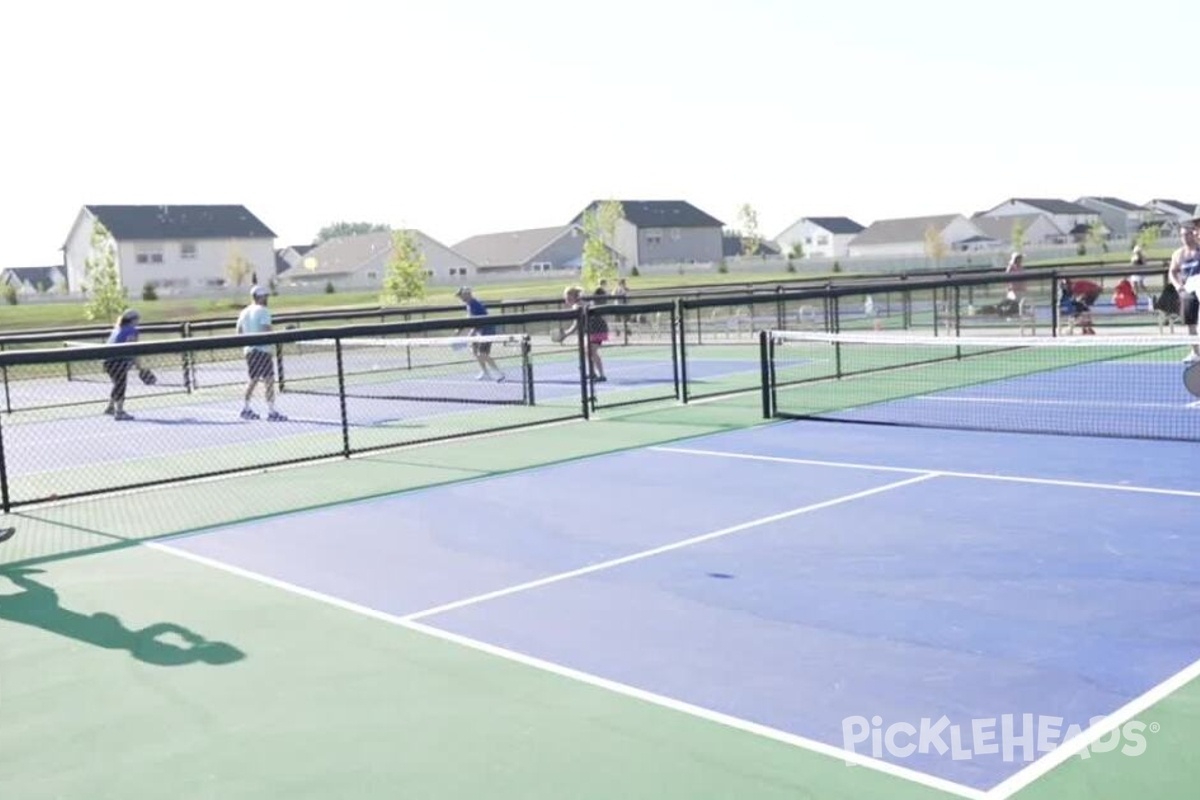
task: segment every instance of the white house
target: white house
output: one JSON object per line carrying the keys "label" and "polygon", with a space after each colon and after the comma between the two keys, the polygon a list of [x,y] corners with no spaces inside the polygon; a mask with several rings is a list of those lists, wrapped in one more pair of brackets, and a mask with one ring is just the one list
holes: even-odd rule
{"label": "white house", "polygon": [[[612,248],[619,254],[624,267],[655,264],[686,263],[718,263],[724,258],[723,222],[685,201],[675,200],[621,200],[623,216],[617,224]],[[599,206],[601,201],[594,201],[571,221],[571,225],[581,225],[585,214]]]}
{"label": "white house", "polygon": [[57,293],[66,291],[66,275],[62,266],[51,266],[10,268],[0,271],[0,285],[12,287],[18,295]]}
{"label": "white house", "polygon": [[1144,206],[1151,214],[1147,222],[1162,225],[1164,235],[1173,235],[1180,224],[1200,216],[1200,205],[1178,201],[1173,199],[1153,199]]}
{"label": "white house", "polygon": [[[1001,248],[1014,249],[1065,244],[1068,240],[1066,233],[1057,227],[1052,218],[1045,214],[1010,215],[995,217],[976,216],[971,220],[985,235],[999,243]],[[1015,233],[1020,226],[1020,244],[1016,240]]]}
{"label": "white house", "polygon": [[803,257],[842,258],[847,256],[850,242],[860,233],[865,230],[864,226],[846,217],[806,217],[798,220],[773,239],[784,256],[790,256],[798,247]]}
{"label": "white house", "polygon": [[161,289],[247,284],[256,277],[265,281],[275,273],[275,234],[245,207],[238,205],[89,205],[82,208],[71,228],[63,248],[70,292],[77,293],[86,288],[86,262],[92,254],[91,239],[95,223],[100,221],[109,232],[116,246],[116,263],[122,285],[132,293],[139,292],[148,284]]}
{"label": "white house", "polygon": [[987,211],[982,212],[980,216],[993,218],[1005,216],[1036,214],[1045,214],[1051,218],[1056,226],[1074,241],[1081,241],[1086,238],[1091,227],[1101,222],[1100,214],[1092,209],[1078,204],[1057,199],[1031,198],[1012,198]]}
{"label": "white house", "polygon": [[[299,265],[286,270],[278,279],[281,283],[299,285],[316,282],[331,283],[340,288],[350,287],[380,289],[394,250],[393,231],[378,231],[369,233],[333,238],[307,250],[300,258]],[[425,268],[430,284],[462,283],[476,273],[476,266],[465,257],[418,230],[411,230],[418,248],[425,258]]]}
{"label": "white house", "polygon": [[960,214],[880,220],[873,223],[849,243],[847,256],[852,257],[919,257],[931,255],[928,243],[933,236],[941,241],[947,253],[972,252],[993,249],[1003,244],[989,237],[973,222]]}
{"label": "white house", "polygon": [[1075,201],[1080,205],[1092,210],[1099,214],[1102,222],[1114,238],[1125,239],[1136,237],[1144,224],[1151,221],[1153,213],[1146,208],[1115,197],[1085,196]]}

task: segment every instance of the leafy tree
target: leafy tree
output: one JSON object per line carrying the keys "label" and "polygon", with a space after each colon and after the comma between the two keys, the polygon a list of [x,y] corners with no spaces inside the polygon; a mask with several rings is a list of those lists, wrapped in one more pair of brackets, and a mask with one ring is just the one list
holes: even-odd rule
{"label": "leafy tree", "polygon": [[593,292],[601,280],[615,280],[619,273],[618,257],[615,246],[616,228],[619,221],[624,218],[624,209],[619,201],[607,200],[584,212],[582,222],[585,238],[583,248],[581,277],[586,292]]}
{"label": "leafy tree", "polygon": [[1109,232],[1106,226],[1101,222],[1097,222],[1088,226],[1087,235],[1086,233],[1087,242],[1095,247],[1098,252],[1108,252],[1108,244],[1107,237]]}
{"label": "leafy tree", "polygon": [[351,222],[341,221],[326,226],[320,229],[313,244],[319,244],[330,239],[342,237],[390,230],[390,226],[386,224],[362,222]]}
{"label": "leafy tree", "polygon": [[407,230],[397,230],[392,233],[392,250],[383,282],[383,290],[380,297],[382,305],[398,305],[411,300],[418,300],[426,297],[426,285],[428,277],[425,267],[426,257],[420,247],[414,234]]}
{"label": "leafy tree", "polygon": [[1020,220],[1015,220],[1013,226],[1011,233],[1011,242],[1013,252],[1020,253],[1024,251],[1027,242],[1026,229],[1024,222]]}
{"label": "leafy tree", "polygon": [[758,254],[762,244],[762,238],[759,233],[757,212],[747,203],[740,207],[738,216],[741,229],[740,233],[743,253],[746,257]]}
{"label": "leafy tree", "polygon": [[252,266],[242,255],[239,251],[235,249],[231,252],[225,267],[226,276],[233,285],[240,288],[245,281],[251,274],[253,270]]}
{"label": "leafy tree", "polygon": [[85,264],[84,290],[89,297],[85,307],[85,316],[89,320],[115,321],[120,314],[128,308],[128,297],[126,288],[122,285],[117,267],[115,242],[106,227],[97,220],[93,226],[90,242],[91,250]]}
{"label": "leafy tree", "polygon": [[926,228],[924,236],[925,250],[928,257],[933,260],[935,267],[940,266],[941,261],[948,253],[948,247],[939,230],[935,226],[931,225]]}
{"label": "leafy tree", "polygon": [[1161,237],[1161,225],[1156,223],[1154,224],[1148,224],[1139,231],[1135,240],[1135,246],[1140,246],[1143,252],[1148,251],[1155,246]]}

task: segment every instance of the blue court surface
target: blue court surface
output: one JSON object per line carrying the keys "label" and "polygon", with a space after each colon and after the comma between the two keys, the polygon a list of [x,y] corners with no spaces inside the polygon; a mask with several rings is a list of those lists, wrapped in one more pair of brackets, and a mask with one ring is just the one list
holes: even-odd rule
{"label": "blue court surface", "polygon": [[[441,631],[494,653],[726,724],[743,725],[798,747],[836,749],[868,767],[886,761],[916,781],[941,779],[978,794],[1042,763],[1043,751],[1003,740],[1000,719],[1058,719],[1058,742],[1104,715],[1126,713],[1200,660],[1200,539],[1192,522],[1200,511],[1194,445],[954,431],[938,432],[846,424],[788,422],[202,531],[171,539],[156,546],[401,624]],[[936,726],[944,716],[943,745],[872,754],[869,725]],[[971,738],[976,720],[993,720],[995,752]]]}

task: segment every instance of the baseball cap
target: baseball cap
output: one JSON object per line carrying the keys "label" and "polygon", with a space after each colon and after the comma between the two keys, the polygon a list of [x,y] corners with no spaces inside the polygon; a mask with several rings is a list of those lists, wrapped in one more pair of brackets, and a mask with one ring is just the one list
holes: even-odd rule
{"label": "baseball cap", "polygon": [[255,285],[251,290],[251,297],[255,298],[269,295],[269,290],[264,287]]}
{"label": "baseball cap", "polygon": [[455,293],[457,297],[461,298],[466,295],[471,293],[471,288],[468,286],[460,286]]}

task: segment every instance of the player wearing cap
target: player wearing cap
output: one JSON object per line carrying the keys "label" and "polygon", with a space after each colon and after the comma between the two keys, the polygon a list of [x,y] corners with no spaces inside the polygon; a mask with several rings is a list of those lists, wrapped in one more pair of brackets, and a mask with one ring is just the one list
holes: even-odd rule
{"label": "player wearing cap", "polygon": [[[494,369],[497,374],[496,381],[501,382],[507,379],[503,371],[496,363],[491,354],[491,343],[481,341],[472,344],[472,351],[482,370],[477,379],[482,380],[492,378],[490,369]],[[472,290],[464,285],[457,290],[456,295],[465,305],[470,316],[488,316],[487,307],[473,295]],[[468,336],[490,336],[496,333],[496,327],[488,324],[472,329]]]}
{"label": "player wearing cap", "polygon": [[[1197,285],[1200,281],[1200,242],[1197,235],[1197,229],[1200,225],[1200,216],[1181,226],[1182,246],[1175,250],[1171,258],[1168,274],[1168,280],[1178,293],[1181,313],[1189,335],[1195,337],[1197,333],[1197,324],[1200,319],[1200,299]],[[1185,363],[1200,362],[1200,346],[1193,345],[1192,351],[1185,359]]]}
{"label": "player wearing cap", "polygon": [[[113,416],[115,420],[122,421],[134,419],[124,409],[128,380],[128,373],[136,367],[144,384],[152,384],[156,382],[155,375],[135,358],[121,356],[103,360],[103,367],[112,382],[109,402],[103,413]],[[121,313],[107,339],[107,345],[135,343],[139,337],[137,325],[141,315],[133,308]]]}
{"label": "player wearing cap", "polygon": [[[274,366],[270,345],[253,345],[244,348],[247,364],[249,379],[245,394],[245,405],[240,415],[242,419],[257,420],[260,416],[250,408],[255,386],[261,381],[264,386],[264,391],[269,410],[268,419],[272,421],[284,421],[288,419],[275,408]],[[237,322],[237,334],[255,334],[269,332],[272,328],[272,319],[268,304],[269,291],[265,288],[256,286],[251,289],[252,302],[240,312]]]}

